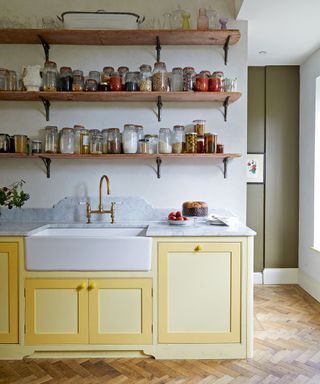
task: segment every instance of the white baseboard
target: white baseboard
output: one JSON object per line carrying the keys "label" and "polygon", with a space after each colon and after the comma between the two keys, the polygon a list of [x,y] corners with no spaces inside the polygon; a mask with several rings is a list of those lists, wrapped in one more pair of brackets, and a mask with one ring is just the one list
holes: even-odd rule
{"label": "white baseboard", "polygon": [[300,269],[299,272],[299,285],[307,292],[318,301],[320,302],[320,283],[312,278],[311,276],[305,273]]}
{"label": "white baseboard", "polygon": [[297,268],[265,268],[263,272],[263,284],[298,284],[299,279],[298,278],[298,273],[299,269]]}
{"label": "white baseboard", "polygon": [[254,272],[253,279],[253,281],[255,285],[259,285],[263,284],[263,277],[262,272]]}

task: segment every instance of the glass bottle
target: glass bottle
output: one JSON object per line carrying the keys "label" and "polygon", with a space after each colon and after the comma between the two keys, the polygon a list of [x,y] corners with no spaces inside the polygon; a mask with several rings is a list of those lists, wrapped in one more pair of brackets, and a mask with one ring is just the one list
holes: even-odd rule
{"label": "glass bottle", "polygon": [[197,134],[193,132],[189,133],[186,133],[186,153],[197,153]]}
{"label": "glass bottle", "polygon": [[58,74],[57,67],[56,63],[52,61],[47,61],[44,66],[43,73],[43,90],[47,92],[53,92],[57,91]]}
{"label": "glass bottle", "polygon": [[210,30],[214,29],[218,29],[219,28],[217,12],[216,10],[212,9],[211,4],[207,10],[208,21],[209,27]]}
{"label": "glass bottle", "polygon": [[169,78],[165,63],[163,62],[157,62],[154,64],[153,77],[152,81],[153,85],[153,91],[161,92],[165,92],[169,91]]}
{"label": "glass bottle", "polygon": [[122,80],[120,75],[119,72],[114,72],[111,74],[110,83],[110,91],[121,91],[122,89]]}
{"label": "glass bottle", "polygon": [[83,71],[81,70],[74,70],[72,73],[73,78],[72,85],[72,91],[83,91],[84,87],[84,80]]}
{"label": "glass bottle", "polygon": [[7,69],[1,68],[0,69],[0,91],[4,91],[8,90],[8,83],[9,71]]}
{"label": "glass bottle", "polygon": [[108,129],[107,130],[107,148],[103,148],[107,150],[106,154],[107,153],[113,154],[117,154],[121,153],[121,137],[120,130],[117,128],[110,128]]}
{"label": "glass bottle", "polygon": [[173,127],[172,140],[172,153],[183,153],[185,148],[185,127],[181,125],[176,125]]}
{"label": "glass bottle", "polygon": [[111,75],[114,71],[114,67],[108,66],[107,66],[103,68],[103,73],[102,71],[101,77],[99,89],[101,91],[107,91],[109,90],[109,86]]}
{"label": "glass bottle", "polygon": [[73,128],[63,128],[60,134],[60,153],[65,154],[73,154],[74,152],[74,132]]}
{"label": "glass bottle", "polygon": [[185,67],[183,70],[183,91],[193,91],[194,86],[195,76],[196,75],[194,67]]}
{"label": "glass bottle", "polygon": [[139,91],[139,79],[140,73],[138,72],[127,72],[126,75],[125,87],[125,91],[131,92],[134,91]]}
{"label": "glass bottle", "polygon": [[58,132],[58,128],[55,126],[48,126],[46,127],[45,128],[45,144],[44,149],[45,153],[57,153],[58,151],[59,136]]}
{"label": "glass bottle", "polygon": [[73,81],[72,75],[72,71],[71,67],[61,67],[60,70],[60,90],[63,91],[68,92],[72,91],[72,79]]}
{"label": "glass bottle", "polygon": [[121,79],[122,88],[123,92],[125,89],[125,85],[126,73],[129,72],[129,68],[126,66],[120,66],[118,69],[118,71],[120,75]]}
{"label": "glass bottle", "polygon": [[152,90],[152,69],[150,65],[144,64],[140,66],[140,74],[139,87],[140,91],[145,92],[151,92]]}
{"label": "glass bottle", "polygon": [[8,73],[8,80],[7,89],[10,91],[17,91],[17,75],[15,71],[10,70]]}
{"label": "glass bottle", "polygon": [[103,137],[101,133],[99,132],[100,133],[96,133],[91,136],[90,145],[90,153],[95,155],[102,154],[103,150]]}
{"label": "glass bottle", "polygon": [[190,20],[191,14],[188,12],[184,12],[182,15],[183,18],[182,27],[183,30],[189,30],[190,28]]}
{"label": "glass bottle", "polygon": [[126,124],[124,127],[124,131],[122,136],[122,140],[123,148],[124,153],[137,153],[138,147],[138,138],[137,131],[135,126],[130,124]]}
{"label": "glass bottle", "polygon": [[180,7],[182,6],[178,5],[178,8],[171,13],[170,22],[172,30],[173,29],[182,29],[183,16],[182,15],[186,12]]}
{"label": "glass bottle", "polygon": [[80,153],[83,154],[89,154],[89,145],[90,141],[89,130],[85,129],[82,129],[80,135]]}
{"label": "glass bottle", "polygon": [[166,154],[172,153],[171,133],[171,130],[168,128],[160,128],[159,133],[159,153]]}
{"label": "glass bottle", "polygon": [[207,12],[205,8],[200,8],[199,10],[199,14],[197,20],[197,29],[200,30],[208,30],[209,28],[209,20],[207,14]]}
{"label": "glass bottle", "polygon": [[170,90],[173,92],[179,92],[183,91],[183,69],[180,67],[176,67],[172,69],[172,73],[170,83]]}
{"label": "glass bottle", "polygon": [[85,130],[85,127],[82,125],[74,125],[74,153],[77,154],[81,154],[81,132]]}

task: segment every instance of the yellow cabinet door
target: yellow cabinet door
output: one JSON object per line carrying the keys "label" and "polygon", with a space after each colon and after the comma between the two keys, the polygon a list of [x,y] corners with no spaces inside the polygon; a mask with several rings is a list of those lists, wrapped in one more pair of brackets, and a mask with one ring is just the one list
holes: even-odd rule
{"label": "yellow cabinet door", "polygon": [[26,294],[26,331],[25,340],[27,345],[51,344],[88,343],[88,293],[87,289],[88,281],[85,279],[27,279],[25,284]]}
{"label": "yellow cabinet door", "polygon": [[241,336],[240,332],[241,320],[241,243],[221,243],[209,242],[193,243],[160,243],[158,257],[158,294],[159,302],[158,325],[158,343],[239,343]]}
{"label": "yellow cabinet door", "polygon": [[18,298],[19,294],[18,285],[18,267],[19,247],[22,247],[22,241],[16,240],[8,241],[4,240],[0,240],[0,343],[18,343],[19,334],[18,329]]}
{"label": "yellow cabinet door", "polygon": [[89,281],[89,339],[91,344],[120,344],[125,345],[140,344],[152,344],[152,280],[145,278],[136,279],[134,278],[123,279],[119,278],[97,279]]}

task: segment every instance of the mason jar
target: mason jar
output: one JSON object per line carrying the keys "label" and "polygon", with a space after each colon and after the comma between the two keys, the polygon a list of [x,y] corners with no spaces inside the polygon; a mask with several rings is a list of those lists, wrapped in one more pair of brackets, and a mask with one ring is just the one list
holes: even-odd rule
{"label": "mason jar", "polygon": [[196,75],[194,67],[185,67],[183,70],[183,91],[193,91],[194,88],[195,76]]}
{"label": "mason jar", "polygon": [[129,68],[126,66],[120,66],[117,71],[119,72],[121,79],[121,85],[123,92],[125,89],[125,85],[126,73],[129,72]]}
{"label": "mason jar", "polygon": [[1,68],[0,69],[0,91],[4,91],[8,90],[8,85],[9,71],[7,69]]}
{"label": "mason jar", "polygon": [[183,153],[185,148],[185,127],[181,125],[176,125],[173,127],[172,138],[172,152],[175,153]]}
{"label": "mason jar", "polygon": [[44,152],[47,153],[57,153],[58,151],[59,136],[58,132],[58,128],[55,126],[46,126],[45,129],[45,141]]}
{"label": "mason jar", "polygon": [[162,92],[166,92],[170,90],[169,87],[169,78],[165,63],[163,62],[156,62],[154,65],[153,76],[152,81],[153,87],[153,91]]}
{"label": "mason jar", "polygon": [[148,140],[147,145],[147,153],[152,154],[156,154],[158,153],[158,149],[159,139],[158,135],[153,135],[147,134],[149,135],[145,135],[145,139]]}
{"label": "mason jar", "polygon": [[47,92],[53,92],[57,91],[58,75],[57,66],[55,62],[51,61],[47,61],[44,66],[43,73],[43,90]]}
{"label": "mason jar", "polygon": [[197,153],[197,133],[192,132],[190,133],[186,133],[186,153]]}
{"label": "mason jar", "polygon": [[120,75],[119,72],[114,72],[111,74],[110,83],[110,91],[121,91],[122,89],[122,80]]}
{"label": "mason jar", "polygon": [[127,124],[124,127],[124,131],[122,136],[122,140],[123,148],[124,153],[137,153],[138,147],[138,136],[137,131],[135,125]]}
{"label": "mason jar", "polygon": [[168,128],[160,128],[159,133],[159,153],[163,154],[167,154],[172,153],[171,133],[171,130]]}
{"label": "mason jar", "polygon": [[144,129],[142,125],[135,125],[137,131],[138,141],[142,139],[144,139]]}
{"label": "mason jar", "polygon": [[207,92],[209,89],[209,78],[207,74],[203,72],[196,75],[195,87],[195,91],[200,92]]}
{"label": "mason jar", "polygon": [[127,72],[126,75],[125,87],[125,91],[139,91],[139,77],[140,73],[138,72]]}
{"label": "mason jar", "polygon": [[82,125],[74,125],[74,153],[77,154],[81,154],[81,131],[82,133],[85,129],[86,128]]}
{"label": "mason jar", "polygon": [[93,154],[102,154],[103,152],[103,137],[101,133],[99,132],[100,133],[96,133],[91,136],[90,145],[90,153]]}
{"label": "mason jar", "polygon": [[101,78],[99,88],[100,91],[106,91],[110,90],[110,81],[111,75],[114,71],[114,67],[108,66],[107,66],[103,68],[103,73],[102,71]]}
{"label": "mason jar", "polygon": [[139,85],[140,91],[145,92],[151,92],[152,90],[152,69],[150,65],[144,64],[140,66],[140,78]]}
{"label": "mason jar", "polygon": [[84,80],[83,71],[81,70],[74,70],[72,73],[73,78],[72,81],[72,91],[83,91],[84,87]]}
{"label": "mason jar", "polygon": [[72,71],[71,67],[61,67],[60,70],[60,90],[63,91],[68,92],[72,91],[72,79],[73,81],[72,75]]}
{"label": "mason jar", "polygon": [[107,129],[107,151],[106,153],[114,154],[118,154],[121,153],[121,137],[120,130],[117,128],[111,128]]}
{"label": "mason jar", "polygon": [[173,92],[179,92],[183,91],[183,69],[180,67],[176,67],[172,69],[172,71],[170,83],[170,90]]}
{"label": "mason jar", "polygon": [[74,152],[74,132],[73,128],[63,128],[60,133],[60,153],[65,154],[73,154]]}

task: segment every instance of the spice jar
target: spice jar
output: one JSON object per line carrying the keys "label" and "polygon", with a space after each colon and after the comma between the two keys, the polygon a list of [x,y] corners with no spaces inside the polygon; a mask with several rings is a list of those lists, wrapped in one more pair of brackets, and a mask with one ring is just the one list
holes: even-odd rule
{"label": "spice jar", "polygon": [[85,91],[94,92],[98,90],[98,84],[96,80],[94,79],[88,78],[85,82]]}
{"label": "spice jar", "polygon": [[197,136],[197,153],[204,153],[205,151],[205,141],[204,136]]}
{"label": "spice jar", "polygon": [[165,63],[163,62],[157,62],[154,64],[153,77],[152,81],[153,85],[153,91],[161,92],[165,92],[169,91],[169,78]]}
{"label": "spice jar", "polygon": [[100,133],[95,133],[91,136],[90,143],[90,153],[98,155],[98,154],[102,154],[103,150],[103,137],[101,133],[99,132]]}
{"label": "spice jar", "polygon": [[175,153],[183,153],[185,148],[185,130],[184,126],[180,125],[176,125],[173,127],[172,140],[172,152]]}
{"label": "spice jar", "polygon": [[205,132],[206,122],[206,120],[194,120],[193,123],[194,127],[194,131],[200,136],[204,136]]}
{"label": "spice jar", "polygon": [[172,153],[171,134],[171,130],[168,128],[160,128],[159,133],[159,153],[166,154]]}
{"label": "spice jar", "polygon": [[149,152],[149,139],[140,139],[138,142],[138,153],[143,154],[148,154]]}
{"label": "spice jar", "polygon": [[34,140],[32,140],[32,145],[31,150],[32,148],[32,153],[41,153],[42,151],[42,141]]}
{"label": "spice jar", "polygon": [[170,82],[170,90],[173,92],[178,92],[183,91],[183,69],[180,67],[176,67],[172,69],[172,72]]}
{"label": "spice jar", "polygon": [[65,91],[67,92],[72,91],[72,82],[73,80],[72,75],[72,71],[71,67],[61,67],[60,70],[60,89],[61,91]]}
{"label": "spice jar", "polygon": [[224,153],[224,145],[222,144],[217,144],[216,147],[216,153]]}
{"label": "spice jar", "polygon": [[45,153],[57,153],[58,151],[58,145],[59,139],[58,128],[55,126],[46,126],[45,129],[45,144],[44,149]]}
{"label": "spice jar", "polygon": [[118,69],[119,74],[121,78],[121,83],[123,92],[125,89],[125,85],[126,73],[129,72],[129,68],[126,66],[120,66]]}
{"label": "spice jar", "polygon": [[6,153],[10,152],[10,136],[7,134],[0,134],[0,153]]}
{"label": "spice jar", "polygon": [[85,128],[83,125],[74,125],[73,130],[74,128],[74,153],[77,154],[81,154],[81,132],[86,129]]}
{"label": "spice jar", "polygon": [[124,131],[122,137],[122,141],[123,149],[124,153],[137,153],[138,147],[138,138],[137,131],[135,125],[130,124],[126,124],[124,127]]}
{"label": "spice jar", "polygon": [[193,132],[189,133],[186,133],[186,153],[197,153],[197,134]]}
{"label": "spice jar", "polygon": [[15,71],[10,70],[8,73],[8,80],[7,89],[10,91],[17,91],[17,75]]}
{"label": "spice jar", "polygon": [[65,154],[73,154],[74,152],[74,132],[73,128],[63,128],[60,133],[60,153]]}
{"label": "spice jar", "polygon": [[196,77],[195,87],[195,91],[200,92],[207,92],[209,88],[209,79],[206,73],[199,73]]}
{"label": "spice jar", "polygon": [[213,72],[212,76],[209,79],[209,91],[214,92],[221,92],[222,90],[222,80],[224,75],[223,72]]}
{"label": "spice jar", "polygon": [[205,153],[216,153],[216,149],[217,135],[215,134],[209,133],[207,133],[204,135],[205,139]]}
{"label": "spice jar", "polygon": [[152,90],[152,69],[150,65],[144,64],[140,66],[140,78],[139,85],[140,91],[145,92],[151,92]]}
{"label": "spice jar", "polygon": [[120,130],[117,128],[111,128],[107,129],[107,148],[104,148],[103,149],[104,154],[105,149],[108,151],[105,153],[117,154],[121,153],[121,137]]}
{"label": "spice jar", "polygon": [[57,85],[58,75],[57,66],[55,62],[51,61],[47,61],[44,66],[43,75],[43,90],[49,92],[53,92],[57,91]]}
{"label": "spice jar", "polygon": [[148,140],[147,144],[147,153],[152,154],[156,154],[158,153],[158,149],[159,139],[158,135],[152,135],[148,134],[150,135],[145,135],[145,139]]}
{"label": "spice jar", "polygon": [[84,82],[83,71],[79,70],[74,70],[72,73],[73,78],[72,83],[72,91],[83,91],[84,87]]}
{"label": "spice jar", "polygon": [[7,69],[1,68],[0,69],[0,91],[4,91],[8,90],[8,85],[9,71]]}
{"label": "spice jar", "polygon": [[27,153],[27,149],[28,137],[25,135],[14,135],[14,143],[15,153]]}
{"label": "spice jar", "polygon": [[128,91],[139,91],[139,79],[140,73],[138,72],[127,72],[126,75],[125,90]]}
{"label": "spice jar", "polygon": [[196,73],[193,67],[185,67],[183,70],[183,91],[193,91],[195,78]]}
{"label": "spice jar", "polygon": [[102,71],[101,78],[99,88],[100,91],[107,91],[110,89],[109,87],[111,75],[114,71],[114,68],[110,66],[107,66],[103,68],[103,73]]}
{"label": "spice jar", "polygon": [[80,133],[80,153],[83,154],[89,154],[89,147],[90,139],[89,130],[85,129],[82,129]]}
{"label": "spice jar", "polygon": [[119,72],[113,72],[110,79],[110,91],[121,91],[122,89],[122,81]]}

